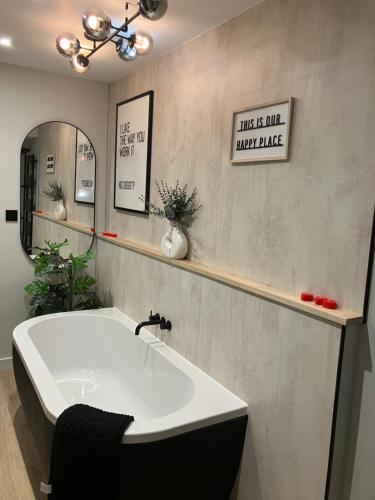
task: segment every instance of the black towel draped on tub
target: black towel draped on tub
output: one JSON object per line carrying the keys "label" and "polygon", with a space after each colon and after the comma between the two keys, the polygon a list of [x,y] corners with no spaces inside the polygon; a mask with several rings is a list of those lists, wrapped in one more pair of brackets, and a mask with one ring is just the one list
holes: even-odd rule
{"label": "black towel draped on tub", "polygon": [[107,412],[82,404],[77,404],[70,407],[59,416],[56,423],[52,449],[49,482],[53,488],[49,498],[53,500],[110,500],[114,494],[116,483],[117,460],[123,434],[134,419],[134,417]]}

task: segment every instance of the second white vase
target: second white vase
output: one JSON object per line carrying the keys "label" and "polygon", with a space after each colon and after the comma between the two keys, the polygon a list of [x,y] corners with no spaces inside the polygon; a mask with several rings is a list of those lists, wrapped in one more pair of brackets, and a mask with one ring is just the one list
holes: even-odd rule
{"label": "second white vase", "polygon": [[185,235],[178,225],[172,222],[170,228],[167,232],[161,239],[161,250],[164,255],[170,258],[177,259],[184,259],[188,252],[188,241]]}
{"label": "second white vase", "polygon": [[56,202],[56,203],[54,211],[54,217],[58,220],[62,220],[62,221],[66,220],[67,214],[66,209],[64,205],[64,203],[62,199],[61,199]]}

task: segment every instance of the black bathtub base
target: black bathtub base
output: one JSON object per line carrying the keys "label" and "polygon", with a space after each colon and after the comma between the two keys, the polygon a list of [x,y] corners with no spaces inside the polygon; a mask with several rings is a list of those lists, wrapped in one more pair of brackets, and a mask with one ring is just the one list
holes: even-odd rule
{"label": "black bathtub base", "polygon": [[[118,463],[116,495],[113,500],[228,500],[235,481],[241,458],[247,423],[247,415],[170,438],[148,443],[122,445]],[[15,346],[13,346],[13,360],[15,377],[18,391],[27,418],[43,465],[44,476],[40,480],[48,483],[49,465],[54,426],[46,417],[26,370]]]}

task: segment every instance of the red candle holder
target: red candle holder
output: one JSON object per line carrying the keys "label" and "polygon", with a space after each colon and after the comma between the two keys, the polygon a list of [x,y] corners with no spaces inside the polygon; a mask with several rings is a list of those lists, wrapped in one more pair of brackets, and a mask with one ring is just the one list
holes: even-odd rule
{"label": "red candle holder", "polygon": [[300,299],[303,301],[313,301],[314,299],[314,295],[312,293],[308,292],[302,292],[300,296]]}
{"label": "red candle holder", "polygon": [[315,299],[315,304],[318,305],[323,305],[323,301],[327,299],[327,297],[323,296],[316,296]]}
{"label": "red candle holder", "polygon": [[322,304],[324,308],[331,309],[337,309],[337,302],[333,299],[325,298]]}

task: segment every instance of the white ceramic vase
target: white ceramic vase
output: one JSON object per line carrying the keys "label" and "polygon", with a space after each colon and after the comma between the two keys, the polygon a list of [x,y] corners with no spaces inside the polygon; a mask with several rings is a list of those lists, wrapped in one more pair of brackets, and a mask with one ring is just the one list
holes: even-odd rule
{"label": "white ceramic vase", "polygon": [[66,220],[67,216],[66,207],[65,209],[64,203],[62,199],[61,199],[57,201],[56,202],[54,212],[54,217],[58,220],[62,220],[62,221]]}
{"label": "white ceramic vase", "polygon": [[179,226],[175,223],[171,223],[170,228],[165,235],[161,238],[161,250],[164,255],[170,258],[177,259],[184,259],[188,252],[189,247],[188,245],[188,241],[184,233]]}

